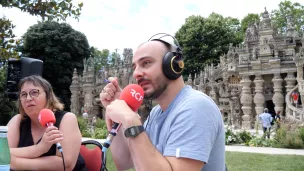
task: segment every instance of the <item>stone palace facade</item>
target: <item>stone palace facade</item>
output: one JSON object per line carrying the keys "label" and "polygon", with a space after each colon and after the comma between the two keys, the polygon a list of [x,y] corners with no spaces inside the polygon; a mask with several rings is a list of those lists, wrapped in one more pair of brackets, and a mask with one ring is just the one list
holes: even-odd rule
{"label": "stone palace facade", "polygon": [[[295,123],[302,123],[303,119],[303,110],[301,105],[293,105],[291,97],[291,92],[298,92],[304,100],[304,84],[303,73],[304,51],[304,37],[299,37],[293,23],[293,18],[287,17],[288,24],[286,33],[282,34],[278,34],[276,30],[272,25],[269,15],[265,7],[261,22],[250,24],[247,29],[244,43],[235,47],[230,45],[228,53],[221,56],[219,65],[209,65],[204,67],[204,71],[202,71],[193,78],[190,75],[185,83],[192,86],[193,88],[203,92],[210,96],[218,105],[227,123],[235,128],[249,129],[253,128],[258,114],[262,113],[265,106],[273,113],[280,110],[284,120]],[[97,114],[103,111],[100,104],[99,93],[106,84],[102,81],[110,76],[116,76],[120,78],[120,84],[123,87],[134,82],[132,77],[131,60],[133,54],[131,49],[124,49],[123,60],[117,60],[112,68],[106,68],[101,72],[95,73],[92,63],[92,57],[84,61],[84,69],[83,76],[79,76],[74,69],[73,81],[70,87],[72,93],[71,102],[71,111],[74,113],[81,113],[81,107],[85,108],[89,114]],[[152,106],[152,102],[145,102],[142,109],[148,113]]]}

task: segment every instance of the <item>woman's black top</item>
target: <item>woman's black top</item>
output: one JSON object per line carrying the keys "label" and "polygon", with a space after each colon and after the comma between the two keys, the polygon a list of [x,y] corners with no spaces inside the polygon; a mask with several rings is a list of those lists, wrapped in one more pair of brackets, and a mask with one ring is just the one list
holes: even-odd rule
{"label": "woman's black top", "polygon": [[[28,117],[25,118],[25,119],[20,122],[20,134],[18,147],[26,147],[34,145],[34,143],[31,131],[31,119]],[[85,162],[82,156],[79,154],[76,165],[75,166],[73,170],[74,171],[84,171],[86,170],[85,166]],[[67,112],[65,111],[56,111],[55,113],[56,123],[53,125],[55,126],[58,128],[59,128],[61,121],[63,117]],[[52,145],[48,152],[40,156],[52,156],[56,155],[56,144]],[[37,143],[37,144],[40,142],[42,137],[41,137]]]}

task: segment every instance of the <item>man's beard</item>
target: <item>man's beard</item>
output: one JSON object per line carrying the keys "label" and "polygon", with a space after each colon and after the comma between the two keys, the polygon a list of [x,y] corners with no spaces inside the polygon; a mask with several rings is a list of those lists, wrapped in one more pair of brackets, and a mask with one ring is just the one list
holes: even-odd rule
{"label": "man's beard", "polygon": [[167,89],[168,85],[168,80],[160,78],[154,80],[158,80],[159,84],[155,88],[153,92],[147,93],[145,91],[144,99],[147,100],[152,100],[156,99]]}

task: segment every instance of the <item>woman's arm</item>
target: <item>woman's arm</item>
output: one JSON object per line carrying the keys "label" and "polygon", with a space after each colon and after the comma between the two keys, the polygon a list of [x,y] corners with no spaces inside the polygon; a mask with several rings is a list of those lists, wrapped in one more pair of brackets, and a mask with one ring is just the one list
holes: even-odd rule
{"label": "woman's arm", "polygon": [[[63,162],[61,157],[57,156],[49,156],[32,159],[29,159],[17,157],[12,155],[11,158],[11,169],[16,170],[36,170],[55,171],[64,171]],[[66,171],[72,171],[72,169],[66,167]]]}
{"label": "woman's arm", "polygon": [[[66,167],[71,169],[72,170],[75,166],[78,157],[80,152],[81,142],[81,137],[82,139],[81,133],[78,126],[78,122],[76,117],[75,114],[69,112],[64,115],[61,122],[59,127],[59,131],[61,131],[63,135],[63,140],[60,141],[62,148],[63,153]],[[61,157],[61,154],[57,149],[57,155]]]}
{"label": "woman's arm", "polygon": [[35,144],[37,145],[27,146],[29,147],[15,148],[10,148],[10,152],[12,156],[13,155],[17,157],[32,159],[32,158],[36,158],[42,155],[43,153],[44,155],[43,148],[40,144]]}
{"label": "woman's arm", "polygon": [[8,129],[8,143],[10,148],[16,148],[18,146],[19,140],[20,130],[19,130],[21,118],[21,116],[22,115],[18,114],[16,115],[9,121],[7,125]]}
{"label": "woman's arm", "polygon": [[[41,143],[36,144],[31,146],[18,148],[19,139],[20,133],[20,127],[21,115],[19,114],[15,116],[9,121],[8,125],[8,143],[10,148],[10,152],[12,156],[13,155],[17,157],[26,158],[30,159],[39,157],[40,156],[48,151],[51,145],[51,144],[48,146],[46,146]],[[58,129],[54,127],[52,128],[48,128],[48,130],[54,130]]]}
{"label": "woman's arm", "polygon": [[17,157],[28,158],[35,158],[40,156],[44,153],[43,152],[40,145],[35,145],[27,147],[21,148],[16,148],[18,147],[20,132],[20,126],[21,116],[22,115],[18,114],[11,119],[7,125],[8,127],[8,143],[10,148],[10,152],[12,156],[13,155]]}

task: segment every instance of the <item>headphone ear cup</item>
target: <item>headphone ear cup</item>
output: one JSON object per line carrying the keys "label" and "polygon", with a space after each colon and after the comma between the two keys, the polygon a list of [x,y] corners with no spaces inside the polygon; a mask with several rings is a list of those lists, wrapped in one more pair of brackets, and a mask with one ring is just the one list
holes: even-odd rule
{"label": "headphone ear cup", "polygon": [[172,52],[168,52],[163,58],[162,68],[163,70],[164,75],[170,80],[174,80],[180,77],[182,73],[184,66],[184,64],[182,60],[179,60],[180,57],[177,56],[177,53]]}

